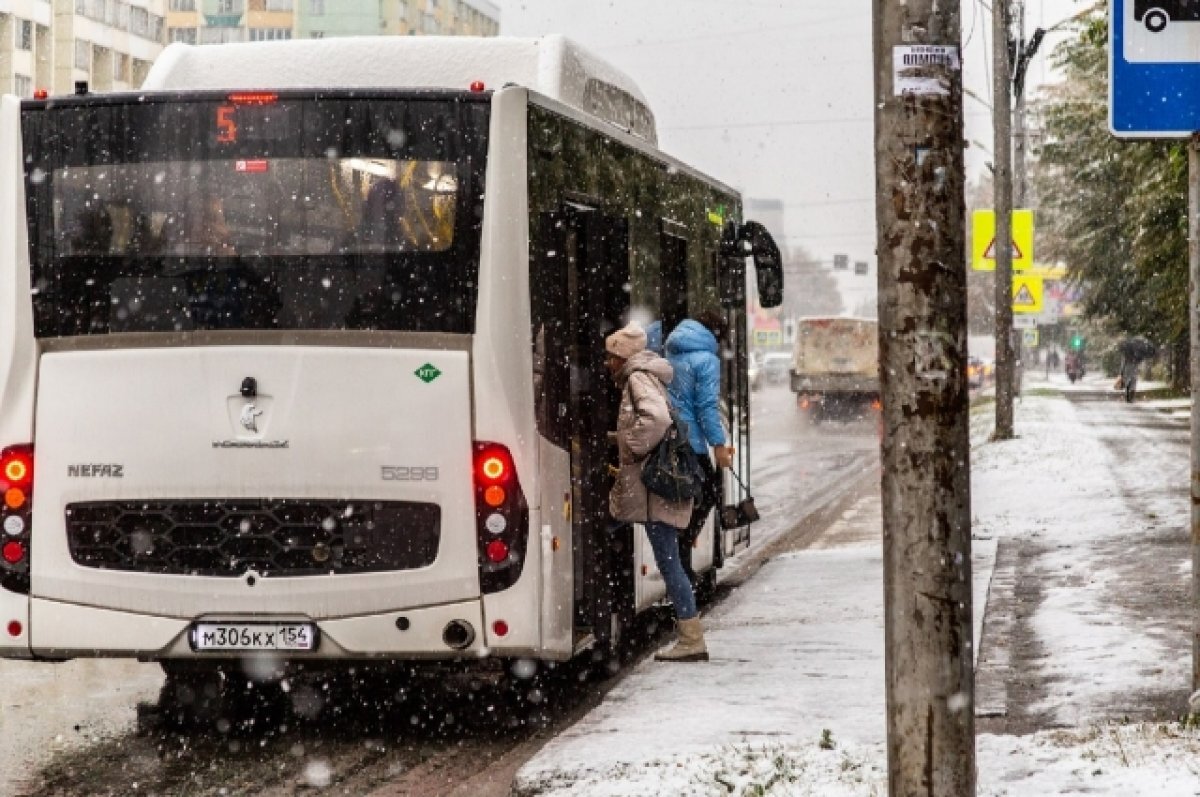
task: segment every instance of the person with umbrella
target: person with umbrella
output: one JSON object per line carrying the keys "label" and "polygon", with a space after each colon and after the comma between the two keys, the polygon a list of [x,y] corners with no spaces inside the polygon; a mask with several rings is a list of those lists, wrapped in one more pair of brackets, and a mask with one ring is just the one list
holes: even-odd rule
{"label": "person with umbrella", "polygon": [[1140,363],[1153,357],[1157,352],[1156,346],[1142,337],[1128,337],[1121,341],[1117,347],[1122,357],[1122,362],[1116,388],[1123,391],[1126,402],[1132,402],[1134,398],[1138,375],[1138,368]]}

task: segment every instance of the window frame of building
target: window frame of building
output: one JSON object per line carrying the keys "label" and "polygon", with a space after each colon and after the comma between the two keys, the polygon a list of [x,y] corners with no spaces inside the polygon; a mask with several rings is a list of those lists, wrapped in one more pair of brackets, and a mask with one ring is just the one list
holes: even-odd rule
{"label": "window frame of building", "polygon": [[16,23],[14,27],[14,46],[17,50],[29,52],[33,50],[34,36],[34,25],[32,21],[14,17]]}
{"label": "window frame of building", "polygon": [[188,27],[172,27],[168,29],[168,42],[171,43],[179,42],[193,45],[197,44],[198,32],[196,27],[192,26]]}
{"label": "window frame of building", "polygon": [[148,9],[136,6],[132,6],[130,10],[130,17],[129,32],[134,35],[145,38],[151,38],[150,14]]}
{"label": "window frame of building", "polygon": [[290,28],[278,27],[268,27],[264,28],[248,28],[248,41],[254,42],[265,41],[279,41],[290,40],[292,37],[292,32]]}
{"label": "window frame of building", "polygon": [[19,73],[15,73],[13,77],[13,90],[16,95],[23,98],[28,98],[33,96],[33,78]]}
{"label": "window frame of building", "polygon": [[73,64],[74,68],[82,71],[91,72],[92,43],[84,39],[77,39],[74,42]]}
{"label": "window frame of building", "polygon": [[309,0],[309,12],[311,16],[326,16],[326,5],[325,0]]}
{"label": "window frame of building", "polygon": [[169,10],[173,12],[192,12],[196,11],[196,4],[195,0],[170,0],[169,5]]}
{"label": "window frame of building", "polygon": [[269,12],[294,12],[295,8],[295,0],[265,0],[265,9]]}

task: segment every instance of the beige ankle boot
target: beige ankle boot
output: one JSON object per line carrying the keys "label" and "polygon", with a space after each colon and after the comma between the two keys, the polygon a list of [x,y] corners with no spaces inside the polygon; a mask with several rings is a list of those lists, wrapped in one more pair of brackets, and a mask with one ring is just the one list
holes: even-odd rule
{"label": "beige ankle boot", "polygon": [[678,642],[669,650],[656,654],[655,659],[661,661],[685,662],[708,661],[709,657],[704,639],[703,630],[699,617],[686,620],[679,620],[678,625]]}

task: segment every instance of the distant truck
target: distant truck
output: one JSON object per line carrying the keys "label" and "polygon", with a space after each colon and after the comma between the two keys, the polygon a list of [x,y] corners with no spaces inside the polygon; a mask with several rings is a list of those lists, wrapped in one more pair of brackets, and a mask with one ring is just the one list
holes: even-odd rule
{"label": "distant truck", "polygon": [[879,408],[878,324],[876,320],[838,317],[801,318],[797,324],[791,374],[791,388],[797,395],[797,405],[815,421],[830,415],[853,417],[862,414],[869,408]]}

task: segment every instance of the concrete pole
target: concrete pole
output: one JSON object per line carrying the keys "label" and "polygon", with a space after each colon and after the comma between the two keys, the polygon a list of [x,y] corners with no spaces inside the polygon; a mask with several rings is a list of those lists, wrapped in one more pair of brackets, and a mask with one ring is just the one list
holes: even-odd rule
{"label": "concrete pole", "polygon": [[1012,194],[1011,68],[1008,49],[1010,30],[1008,19],[1008,0],[993,0],[993,95],[995,247],[995,299],[996,399],[994,440],[1008,440],[1014,436],[1013,411],[1015,372],[1015,358],[1012,343],[1013,314],[1012,309],[1012,239],[1011,228]]}
{"label": "concrete pole", "polygon": [[[873,0],[875,65],[879,320],[882,410],[882,483],[889,792],[892,797],[967,797],[975,793],[974,716],[969,476],[968,388],[966,382],[966,288],[962,84],[960,61],[924,61],[911,48],[939,44],[956,53],[961,49],[960,0]],[[922,82],[917,90],[897,97],[898,84],[914,75]]]}
{"label": "concrete pole", "polygon": [[1200,132],[1189,141],[1189,180],[1188,184],[1189,206],[1188,238],[1190,303],[1190,368],[1192,404],[1191,417],[1191,522],[1192,544],[1193,650],[1192,691],[1200,690]]}

